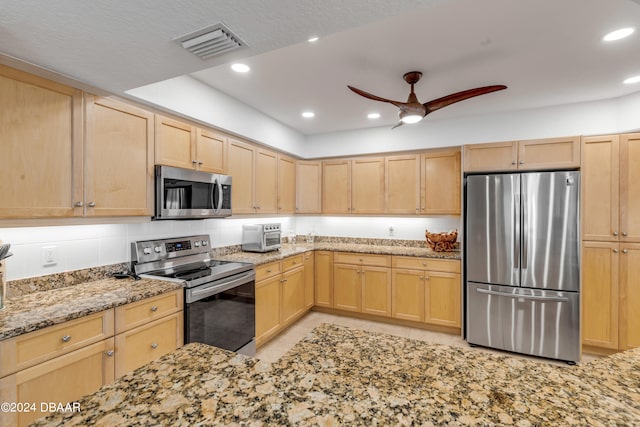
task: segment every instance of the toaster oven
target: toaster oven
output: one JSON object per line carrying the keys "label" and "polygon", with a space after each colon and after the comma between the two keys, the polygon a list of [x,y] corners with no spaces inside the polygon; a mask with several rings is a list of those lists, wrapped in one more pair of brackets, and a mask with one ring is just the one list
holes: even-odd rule
{"label": "toaster oven", "polygon": [[281,224],[277,223],[268,224],[243,225],[242,250],[252,252],[266,252],[276,250],[281,247]]}

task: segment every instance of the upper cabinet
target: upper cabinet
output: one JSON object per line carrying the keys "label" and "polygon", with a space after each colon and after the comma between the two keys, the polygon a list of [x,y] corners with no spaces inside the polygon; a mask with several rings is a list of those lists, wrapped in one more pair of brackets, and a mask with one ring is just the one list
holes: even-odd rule
{"label": "upper cabinet", "polygon": [[384,169],[385,163],[383,157],[367,157],[352,160],[351,179],[351,213],[358,214],[377,214],[385,212],[385,196]]}
{"label": "upper cabinet", "polygon": [[420,213],[430,215],[439,214],[460,215],[461,191],[460,149],[456,149],[441,150],[426,152],[421,155],[422,171],[422,178],[421,182],[422,190],[421,204]]}
{"label": "upper cabinet", "polygon": [[0,218],[70,217],[83,214],[83,208],[74,205],[83,201],[83,175],[82,130],[83,124],[82,91],[0,65],[0,161],[0,170],[5,171],[0,182]]}
{"label": "upper cabinet", "polygon": [[278,197],[277,193],[278,185],[278,155],[273,151],[257,148],[255,152],[255,163],[254,206],[256,213],[266,214],[277,213],[277,203]]}
{"label": "upper cabinet", "polygon": [[220,133],[206,129],[202,129],[183,122],[158,115],[156,115],[155,122],[156,137],[155,156],[155,163],[164,165],[197,170],[214,173],[226,173],[227,149],[227,137]]}
{"label": "upper cabinet", "polygon": [[296,205],[296,160],[290,157],[282,155],[278,155],[278,175],[277,179],[278,183],[277,200],[277,212],[281,214],[294,214]]}
{"label": "upper cabinet", "polygon": [[583,241],[607,241],[640,242],[640,133],[632,134],[583,137],[582,170],[582,201]]}
{"label": "upper cabinet", "polygon": [[298,161],[296,167],[296,213],[321,213],[321,208],[322,194],[321,190],[322,186],[322,162],[318,161]]}
{"label": "upper cabinet", "polygon": [[86,99],[85,202],[86,216],[151,216],[153,211],[153,173],[154,119],[153,114],[126,104],[105,98],[98,98],[88,95]]}
{"label": "upper cabinet", "polygon": [[385,194],[386,212],[392,214],[418,214],[420,211],[421,183],[420,179],[421,171],[421,159],[419,154],[411,154],[385,157]]}
{"label": "upper cabinet", "polygon": [[332,161],[322,161],[322,213],[340,214],[347,213],[351,213],[352,209],[351,204],[351,160],[332,160]]}
{"label": "upper cabinet", "polygon": [[534,140],[505,142],[485,144],[472,144],[464,146],[464,172],[479,172],[525,170],[565,169],[580,168],[580,136],[575,136],[560,138],[553,138]]}

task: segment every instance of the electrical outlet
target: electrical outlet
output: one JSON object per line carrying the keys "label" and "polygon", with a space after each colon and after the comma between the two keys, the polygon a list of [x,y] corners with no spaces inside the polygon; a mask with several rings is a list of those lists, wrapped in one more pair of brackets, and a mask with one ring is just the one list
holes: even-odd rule
{"label": "electrical outlet", "polygon": [[57,256],[57,246],[46,246],[42,248],[42,266],[49,266],[56,265],[58,257]]}
{"label": "electrical outlet", "polygon": [[394,236],[394,229],[393,225],[389,225],[389,236]]}

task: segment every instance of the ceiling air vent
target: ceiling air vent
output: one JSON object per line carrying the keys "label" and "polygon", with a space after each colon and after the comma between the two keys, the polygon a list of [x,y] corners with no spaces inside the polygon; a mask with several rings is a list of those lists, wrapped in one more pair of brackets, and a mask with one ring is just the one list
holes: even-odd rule
{"label": "ceiling air vent", "polygon": [[187,50],[204,60],[209,59],[215,56],[246,46],[242,40],[221,23],[213,25],[175,39],[178,42]]}

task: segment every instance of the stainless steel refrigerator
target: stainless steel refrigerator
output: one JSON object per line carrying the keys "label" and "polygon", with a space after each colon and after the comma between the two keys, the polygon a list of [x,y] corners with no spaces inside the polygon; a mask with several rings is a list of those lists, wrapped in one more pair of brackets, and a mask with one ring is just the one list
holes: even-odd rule
{"label": "stainless steel refrigerator", "polygon": [[465,178],[465,218],[466,338],[469,343],[515,352],[574,362],[580,361],[580,280],[579,209],[580,175],[577,171],[509,174],[470,175]]}

